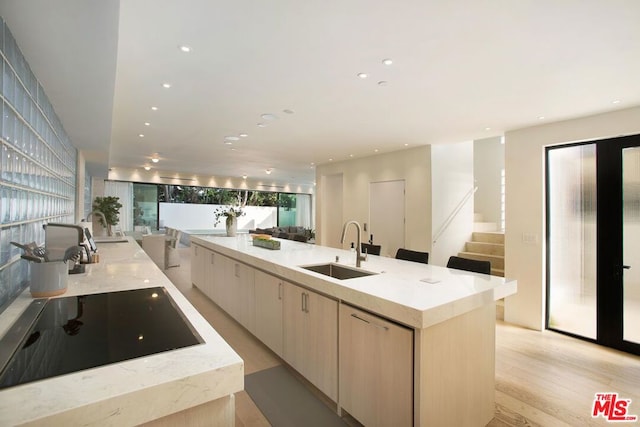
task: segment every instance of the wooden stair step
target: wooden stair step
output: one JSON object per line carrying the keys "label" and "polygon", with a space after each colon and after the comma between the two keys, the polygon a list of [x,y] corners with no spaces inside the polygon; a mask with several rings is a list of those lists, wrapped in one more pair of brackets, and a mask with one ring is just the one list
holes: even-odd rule
{"label": "wooden stair step", "polygon": [[493,243],[500,244],[504,244],[504,232],[473,232],[472,237],[472,241],[477,242]]}
{"label": "wooden stair step", "polygon": [[469,252],[493,255],[497,255],[504,256],[504,245],[497,243],[477,242],[471,241],[473,242],[466,242],[466,246],[465,251]]}

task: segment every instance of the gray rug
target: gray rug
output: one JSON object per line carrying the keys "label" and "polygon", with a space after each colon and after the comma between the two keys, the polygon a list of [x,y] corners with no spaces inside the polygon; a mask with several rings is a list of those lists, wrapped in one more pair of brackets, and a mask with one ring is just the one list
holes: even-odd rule
{"label": "gray rug", "polygon": [[338,415],[317,398],[283,366],[279,365],[275,367],[261,371],[245,376],[245,389],[254,402],[273,427],[312,427],[347,426]]}

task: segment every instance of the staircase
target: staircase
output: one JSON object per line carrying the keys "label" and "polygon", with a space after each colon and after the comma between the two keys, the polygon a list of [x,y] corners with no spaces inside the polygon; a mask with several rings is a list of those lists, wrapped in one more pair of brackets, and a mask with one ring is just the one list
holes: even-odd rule
{"label": "staircase", "polygon": [[465,251],[459,252],[458,256],[465,258],[478,260],[491,261],[491,274],[497,276],[504,277],[504,233],[492,231],[476,231],[472,233],[472,240],[465,243]]}
{"label": "staircase", "polygon": [[[482,217],[476,214],[474,221],[474,230],[471,241],[466,242],[464,252],[459,252],[458,256],[466,258],[487,261],[491,261],[491,275],[504,277],[504,232],[496,231],[497,227],[495,223],[482,222]],[[504,298],[496,302],[496,319],[504,320]]]}

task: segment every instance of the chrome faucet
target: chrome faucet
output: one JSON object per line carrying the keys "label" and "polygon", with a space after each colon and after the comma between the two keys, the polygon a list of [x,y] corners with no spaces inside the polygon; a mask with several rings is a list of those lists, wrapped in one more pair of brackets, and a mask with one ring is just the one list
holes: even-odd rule
{"label": "chrome faucet", "polygon": [[345,243],[344,242],[346,235],[347,227],[351,224],[355,225],[357,233],[356,240],[357,240],[356,245],[356,267],[361,267],[361,261],[366,261],[368,256],[361,256],[361,228],[358,222],[351,220],[344,224],[342,232],[341,243]]}

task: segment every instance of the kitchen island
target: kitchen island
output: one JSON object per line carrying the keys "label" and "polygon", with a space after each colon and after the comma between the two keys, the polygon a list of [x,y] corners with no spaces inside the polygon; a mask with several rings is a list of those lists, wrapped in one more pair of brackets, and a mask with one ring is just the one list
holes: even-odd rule
{"label": "kitchen island", "polygon": [[[494,417],[495,323],[495,301],[516,292],[517,283],[513,280],[376,256],[371,256],[356,270],[354,252],[279,239],[281,250],[270,250],[252,245],[250,236],[225,237],[211,236],[191,236],[192,282],[335,403],[339,413],[344,410],[366,425],[434,425],[479,426],[487,424]],[[310,270],[304,267],[331,264],[365,275],[343,280]]]}
{"label": "kitchen island", "polygon": [[[86,265],[86,273],[69,276],[68,290],[61,297],[160,287],[164,287],[186,319],[201,338],[203,343],[11,387],[0,390],[0,425],[43,425],[83,425],[118,426],[146,424],[151,425],[233,425],[235,417],[234,394],[244,388],[244,365],[242,360],[185,298],[130,236],[123,242],[98,243],[100,263]],[[4,334],[33,300],[27,288],[0,316],[0,337]]]}

